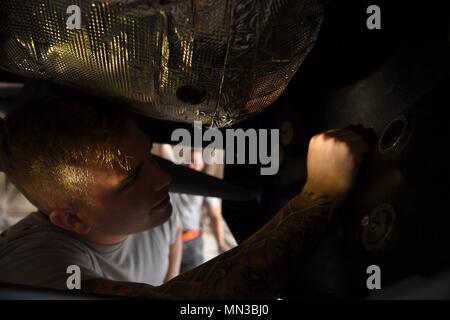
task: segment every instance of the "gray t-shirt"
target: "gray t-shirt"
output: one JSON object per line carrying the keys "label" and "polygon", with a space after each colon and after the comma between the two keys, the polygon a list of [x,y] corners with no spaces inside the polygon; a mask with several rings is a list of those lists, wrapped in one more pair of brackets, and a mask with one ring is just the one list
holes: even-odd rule
{"label": "gray t-shirt", "polygon": [[215,207],[220,207],[220,199],[217,198],[207,197],[196,195],[184,194],[172,193],[171,196],[171,200],[173,207],[174,212],[178,214],[181,220],[183,226],[183,230],[200,230],[201,226],[201,220],[204,206]]}
{"label": "gray t-shirt", "polygon": [[125,241],[119,244],[110,246],[94,244],[79,238],[51,224],[45,215],[39,212],[31,214],[0,235],[0,282],[31,285],[63,289],[67,288],[66,282],[71,273],[67,273],[68,266],[77,265],[81,269],[81,281],[96,278],[105,278],[110,280],[145,283],[157,286],[162,284],[168,270],[170,245],[176,241],[177,217],[175,212],[164,224],[143,232],[129,236]]}

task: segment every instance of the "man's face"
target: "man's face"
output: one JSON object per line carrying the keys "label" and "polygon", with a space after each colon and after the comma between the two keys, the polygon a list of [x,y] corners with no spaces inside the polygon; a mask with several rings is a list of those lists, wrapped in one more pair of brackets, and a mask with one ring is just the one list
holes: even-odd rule
{"label": "man's face", "polygon": [[148,137],[129,119],[123,137],[119,145],[122,154],[126,155],[131,170],[127,171],[118,167],[113,170],[91,169],[95,181],[88,189],[88,195],[90,199],[90,203],[78,212],[79,218],[91,226],[94,230],[105,234],[118,235],[127,235],[143,231],[164,223],[170,216],[172,212],[168,190],[170,178],[166,173],[161,170],[150,154],[152,143]]}

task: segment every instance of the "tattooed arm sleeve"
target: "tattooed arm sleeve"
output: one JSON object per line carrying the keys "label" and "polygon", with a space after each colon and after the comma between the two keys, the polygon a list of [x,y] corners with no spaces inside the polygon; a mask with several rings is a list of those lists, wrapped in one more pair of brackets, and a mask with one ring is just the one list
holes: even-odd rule
{"label": "tattooed arm sleeve", "polygon": [[254,235],[235,248],[196,268],[177,277],[163,285],[156,287],[144,284],[111,281],[104,279],[97,279],[83,282],[82,286],[83,290],[97,293],[149,298],[174,299],[264,299],[277,297],[290,272],[294,268],[300,269],[307,262],[326,234],[332,213],[333,203],[324,196],[317,196],[312,192],[303,191],[278,212],[276,216]]}

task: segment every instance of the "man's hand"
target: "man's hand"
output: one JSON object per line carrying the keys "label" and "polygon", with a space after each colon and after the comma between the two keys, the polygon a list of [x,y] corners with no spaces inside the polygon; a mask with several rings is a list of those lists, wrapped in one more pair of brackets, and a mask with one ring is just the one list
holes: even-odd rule
{"label": "man's hand", "polygon": [[307,181],[303,190],[305,192],[328,196],[336,207],[343,201],[354,185],[363,156],[368,150],[368,146],[364,141],[361,136],[349,130],[343,129],[335,129],[314,136],[310,141],[307,159]]}
{"label": "man's hand", "polygon": [[290,201],[259,231],[236,247],[158,287],[132,283],[123,283],[102,279],[91,279],[83,283],[84,290],[98,293],[151,298],[194,299],[274,299],[278,296],[282,288],[290,279],[290,273],[286,270],[293,270],[297,273],[303,270],[329,231],[330,225],[330,215],[335,207],[341,202],[353,186],[361,160],[368,147],[359,136],[349,130],[335,130],[315,136],[311,139],[308,155],[308,179],[302,193]]}

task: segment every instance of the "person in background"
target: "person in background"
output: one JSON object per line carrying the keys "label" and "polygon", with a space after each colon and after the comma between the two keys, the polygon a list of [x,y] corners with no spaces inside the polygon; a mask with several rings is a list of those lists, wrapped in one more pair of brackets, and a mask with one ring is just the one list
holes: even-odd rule
{"label": "person in background", "polygon": [[[227,249],[224,233],[224,221],[221,212],[221,201],[219,198],[207,197],[198,195],[171,193],[171,201],[175,212],[180,216],[183,227],[182,239],[183,243],[183,252],[182,257],[181,272],[185,272],[194,268],[200,265],[205,261],[204,252],[204,240],[202,236],[202,222],[203,214],[206,214],[209,218],[219,254],[224,253]],[[202,151],[199,149],[191,148],[191,162],[183,164],[193,170],[200,172],[205,170],[206,166],[202,156]],[[171,145],[162,145],[154,151],[166,159],[174,161],[173,151]]]}

